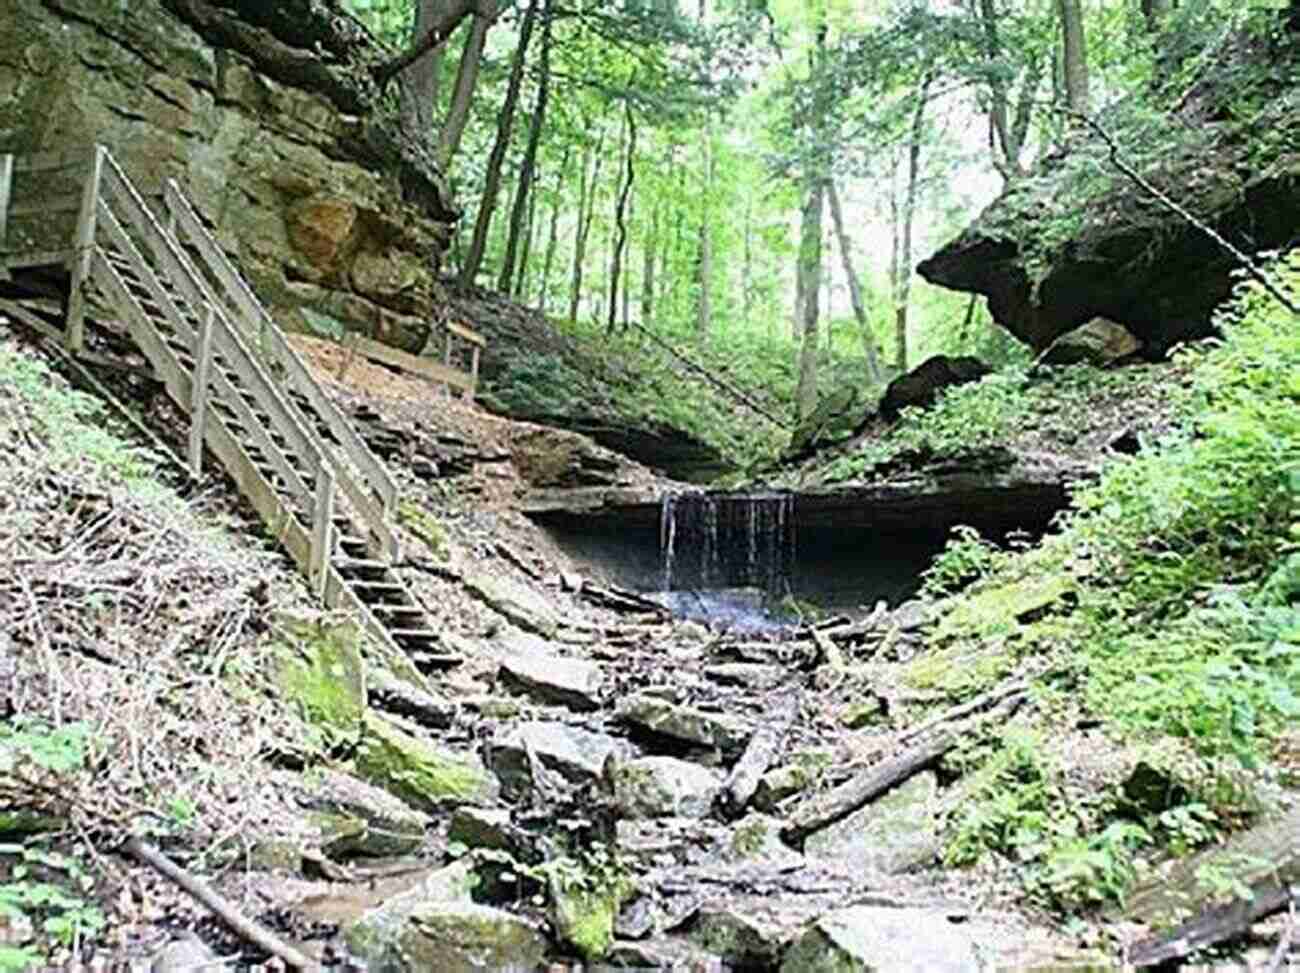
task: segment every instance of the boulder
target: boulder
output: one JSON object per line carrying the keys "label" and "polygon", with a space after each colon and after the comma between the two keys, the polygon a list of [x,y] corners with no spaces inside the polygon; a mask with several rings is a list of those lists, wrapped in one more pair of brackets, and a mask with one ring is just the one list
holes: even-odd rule
{"label": "boulder", "polygon": [[708,813],[723,784],[721,776],[714,771],[696,764],[670,757],[644,757],[616,766],[613,776],[615,801],[623,815],[630,818],[681,817],[699,818]]}
{"label": "boulder", "polygon": [[536,970],[547,953],[548,941],[534,925],[503,910],[462,901],[449,901],[419,896],[419,890],[402,897],[399,905],[390,902],[363,917],[345,932],[345,939],[351,951],[371,968],[396,973],[479,973],[502,970]]}
{"label": "boulder", "polygon": [[897,418],[902,409],[909,407],[923,408],[932,405],[941,390],[979,380],[992,370],[978,359],[970,356],[958,356],[936,355],[890,382],[879,406],[879,413],[887,419]]}
{"label": "boulder", "polygon": [[500,728],[493,740],[491,750],[491,764],[505,795],[512,800],[520,800],[530,792],[534,785],[529,750],[536,757],[543,770],[556,773],[571,784],[581,784],[595,781],[601,774],[607,760],[624,752],[625,745],[609,736],[556,722],[534,721]]}
{"label": "boulder", "polygon": [[600,691],[604,681],[603,671],[598,664],[561,656],[543,650],[541,640],[526,636],[522,644],[511,645],[509,654],[502,658],[500,672],[505,681],[519,687],[542,702],[557,703],[578,710],[594,710],[600,707]]}
{"label": "boulder", "polygon": [[447,835],[449,841],[458,842],[469,848],[485,848],[497,850],[512,850],[515,844],[510,833],[511,821],[510,811],[503,809],[493,809],[465,806],[456,809],[452,816]]}
{"label": "boulder", "polygon": [[[1238,262],[1202,231],[1115,170],[1100,138],[1081,134],[1065,152],[1050,153],[1023,178],[1016,180],[957,237],[919,265],[918,272],[933,284],[984,295],[993,320],[1039,352],[1059,337],[1098,315],[1119,323],[1144,344],[1144,354],[1155,358],[1177,343],[1213,334],[1213,313],[1237,284]],[[1195,83],[1187,87],[1170,115],[1143,127],[1153,138],[1136,162],[1144,178],[1221,235],[1254,253],[1293,246],[1300,217],[1300,198],[1293,189],[1300,174],[1300,157],[1294,151],[1296,135],[1297,20],[1293,17],[1288,27],[1265,36],[1245,32],[1216,44],[1199,65]],[[1256,99],[1243,103],[1237,78],[1272,78],[1261,82]]]}
{"label": "boulder", "polygon": [[1102,317],[1098,317],[1056,338],[1037,360],[1039,365],[1062,365],[1085,364],[1097,367],[1104,367],[1133,356],[1141,350],[1142,343],[1121,325]]}
{"label": "boulder", "polygon": [[350,775],[335,770],[319,769],[307,775],[286,775],[283,779],[293,781],[297,803],[312,814],[312,818],[322,832],[321,850],[330,857],[403,855],[414,852],[423,843],[428,820],[426,815],[411,808],[387,791]]}
{"label": "boulder", "polygon": [[721,853],[722,860],[734,863],[743,863],[775,868],[798,867],[804,864],[804,856],[787,846],[780,838],[783,821],[761,813],[751,813],[732,825]]}
{"label": "boulder", "polygon": [[489,802],[494,798],[499,788],[476,755],[452,750],[431,743],[404,730],[393,721],[372,713],[366,716],[364,734],[356,759],[356,770],[360,776],[418,808],[429,810],[448,804]]}
{"label": "boulder", "polygon": [[923,969],[929,973],[977,973],[982,969],[969,936],[940,913],[927,910],[858,906],[827,913],[817,918],[785,953],[780,966],[781,973],[900,973]]}
{"label": "boulder", "polygon": [[686,706],[676,705],[658,697],[643,693],[624,700],[617,708],[618,718],[634,727],[690,744],[718,749],[727,754],[739,753],[743,749],[752,733],[752,726],[747,722],[727,715],[707,712]]}
{"label": "boulder", "polygon": [[893,874],[919,865],[933,858],[941,848],[935,815],[937,780],[933,772],[922,772],[890,791],[882,797],[837,822],[809,835],[804,844],[804,853],[810,859],[840,863],[858,871],[874,874]]}

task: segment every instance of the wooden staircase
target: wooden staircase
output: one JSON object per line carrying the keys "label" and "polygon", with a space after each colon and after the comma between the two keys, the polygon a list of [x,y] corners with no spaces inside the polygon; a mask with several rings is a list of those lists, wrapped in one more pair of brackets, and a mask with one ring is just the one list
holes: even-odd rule
{"label": "wooden staircase", "polygon": [[[446,650],[427,613],[393,569],[400,551],[392,523],[397,494],[395,480],[320,386],[215,241],[173,180],[164,185],[159,220],[104,146],[98,146],[87,156],[0,156],[0,312],[55,338],[72,354],[103,362],[105,353],[139,351],[172,400],[190,419],[188,461],[197,476],[206,450],[223,467],[327,607],[354,611],[366,630],[389,649],[402,651],[423,671],[444,669],[462,660]],[[51,193],[48,187],[72,176],[81,182],[77,194]],[[38,218],[27,228],[15,224],[24,215]]]}

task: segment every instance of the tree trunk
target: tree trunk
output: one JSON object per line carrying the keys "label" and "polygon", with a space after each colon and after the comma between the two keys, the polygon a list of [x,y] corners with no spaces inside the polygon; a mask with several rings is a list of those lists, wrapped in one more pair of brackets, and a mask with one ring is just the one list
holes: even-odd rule
{"label": "tree trunk", "polygon": [[[535,168],[549,96],[550,54],[552,31],[552,0],[544,1],[538,87],[527,143],[521,165],[509,223],[509,231],[498,281],[498,290],[506,293],[513,275],[520,233],[525,216],[527,198],[532,197]],[[527,20],[532,8],[526,16],[524,30],[528,29]]]}
{"label": "tree trunk", "polygon": [[924,133],[924,120],[929,88],[934,76],[927,74],[922,81],[912,122],[908,152],[907,184],[901,215],[901,234],[899,240],[895,313],[895,328],[899,368],[906,370],[910,295],[912,276],[912,259],[913,227],[919,186],[922,140]]}
{"label": "tree trunk", "polygon": [[869,379],[876,385],[883,384],[884,374],[879,351],[867,315],[860,281],[852,262],[851,243],[845,230],[840,200],[835,184],[832,180],[826,185],[834,230],[837,240],[844,272],[847,279],[852,308],[860,330]]}
{"label": "tree trunk", "polygon": [[1149,35],[1156,36],[1162,32],[1164,21],[1171,8],[1170,0],[1141,0],[1141,8]]}
{"label": "tree trunk", "polygon": [[430,19],[422,25],[417,22],[416,36],[412,44],[398,56],[373,68],[372,73],[378,86],[382,89],[396,76],[431,53],[439,50],[464,19],[474,13],[491,21],[496,15],[496,9],[478,0],[447,0],[436,4],[430,8]]}
{"label": "tree trunk", "polygon": [[704,147],[704,185],[700,203],[700,224],[697,248],[697,330],[700,335],[709,335],[712,330],[713,237],[709,202],[712,189],[714,170],[713,132],[711,121],[706,125]]}
{"label": "tree trunk", "polygon": [[479,73],[487,34],[496,16],[495,0],[483,0],[482,9],[475,9],[473,19],[463,47],[450,107],[435,149],[436,162],[444,169],[448,166],[458,147],[466,125],[473,93]]}
{"label": "tree trunk", "polygon": [[627,136],[625,156],[626,162],[625,177],[615,211],[616,237],[613,249],[610,282],[610,301],[608,310],[607,333],[612,333],[617,323],[619,282],[627,236],[627,228],[626,221],[628,202],[634,180],[635,170],[634,160],[637,137],[636,121],[629,101],[625,106],[625,113]]}
{"label": "tree trunk", "polygon": [[1089,108],[1089,81],[1082,5],[1082,0],[1058,0],[1058,10],[1061,18],[1063,42],[1062,46],[1066,102],[1068,109],[1086,115]]}
{"label": "tree trunk", "polygon": [[[418,58],[401,76],[401,115],[403,129],[422,144],[427,144],[432,137],[445,45],[440,45]],[[413,36],[418,39],[425,37],[433,26],[440,21],[442,12],[447,5],[444,0],[417,0]]]}
{"label": "tree trunk", "polygon": [[798,279],[803,299],[798,381],[796,398],[798,419],[804,420],[816,409],[818,393],[818,328],[821,267],[822,212],[824,200],[824,185],[820,173],[816,173],[809,181],[801,218],[801,238],[798,259]]}
{"label": "tree trunk", "polygon": [[530,0],[522,21],[518,42],[513,58],[504,101],[499,114],[496,138],[488,160],[483,194],[477,215],[469,253],[461,272],[460,285],[467,288],[472,285],[481,265],[500,187],[501,169],[510,142],[526,56],[540,0]]}
{"label": "tree trunk", "polygon": [[[560,165],[556,172],[554,196],[551,212],[547,245],[541,275],[537,307],[540,312],[545,313],[552,268],[558,244],[558,225],[564,179],[571,153],[571,147],[566,146]],[[585,158],[583,161],[585,170]]]}
{"label": "tree trunk", "polygon": [[596,190],[603,159],[601,152],[604,136],[603,125],[599,130],[593,153],[594,159],[589,180],[585,165],[583,169],[583,182],[580,187],[578,222],[576,230],[569,312],[570,320],[576,320],[581,296],[581,289],[588,236],[594,214]]}
{"label": "tree trunk", "polygon": [[660,234],[661,204],[657,202],[652,207],[649,233],[643,244],[643,268],[641,304],[641,324],[649,326],[654,312],[656,260]]}
{"label": "tree trunk", "polygon": [[536,216],[538,194],[536,184],[539,178],[535,172],[532,187],[529,192],[527,212],[525,218],[525,227],[522,237],[522,244],[518,262],[517,274],[514,281],[512,293],[515,298],[521,301],[525,300],[526,291],[527,273],[533,250],[537,227]]}

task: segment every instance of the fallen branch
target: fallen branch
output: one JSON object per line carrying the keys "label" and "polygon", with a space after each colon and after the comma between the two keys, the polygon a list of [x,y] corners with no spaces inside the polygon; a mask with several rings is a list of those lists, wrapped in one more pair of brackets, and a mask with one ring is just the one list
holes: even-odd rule
{"label": "fallen branch", "polygon": [[1292,900],[1292,889],[1273,877],[1252,886],[1249,898],[1235,898],[1231,903],[1210,908],[1165,935],[1150,939],[1136,945],[1129,953],[1128,964],[1138,968],[1156,966],[1185,957],[1197,951],[1241,936],[1256,922],[1287,907]]}
{"label": "fallen branch", "polygon": [[994,705],[1007,697],[1025,692],[1029,685],[1022,680],[994,689],[971,700],[966,703],[949,710],[915,727],[910,728],[901,735],[896,742],[900,745],[916,738],[942,724],[955,721]]}
{"label": "fallen branch", "polygon": [[911,748],[894,758],[877,764],[861,772],[827,793],[811,798],[796,809],[782,832],[782,836],[796,845],[810,834],[842,819],[892,788],[932,765],[941,757],[958,744],[964,732],[972,727],[1009,718],[1025,699],[1023,694],[1009,697],[995,710],[986,717],[972,721],[969,727],[955,727]]}
{"label": "fallen branch", "polygon": [[630,325],[643,333],[691,371],[699,375],[724,393],[747,407],[763,418],[783,429],[790,429],[790,424],[786,421],[776,417],[744,392],[719,379],[703,366],[690,359],[666,341],[638,322],[632,321]]}
{"label": "fallen branch", "polygon": [[1254,258],[1242,251],[1211,227],[1146,179],[1122,158],[1118,144],[1106,129],[1088,114],[1066,109],[1066,114],[1085,123],[1107,146],[1111,163],[1122,173],[1151,197],[1195,228],[1206,235],[1244,267],[1250,277],[1260,284],[1270,295],[1293,314],[1300,317],[1300,308],[1256,263]]}
{"label": "fallen branch", "polygon": [[800,709],[800,694],[794,690],[785,697],[753,733],[742,755],[733,767],[721,796],[722,808],[729,817],[739,817],[756,791],[761,778],[780,753],[786,736]]}
{"label": "fallen branch", "polygon": [[204,882],[180,868],[157,849],[138,838],[130,838],[122,848],[133,857],[154,869],[175,884],[208,909],[236,933],[260,948],[280,958],[292,968],[307,970],[318,969],[320,964],[259,925],[243,916],[233,905]]}

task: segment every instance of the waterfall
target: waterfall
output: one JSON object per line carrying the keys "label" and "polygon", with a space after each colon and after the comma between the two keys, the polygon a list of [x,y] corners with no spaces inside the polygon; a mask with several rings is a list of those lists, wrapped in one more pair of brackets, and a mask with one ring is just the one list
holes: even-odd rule
{"label": "waterfall", "polygon": [[697,492],[665,496],[660,513],[660,544],[663,591],[728,588],[757,588],[770,598],[785,596],[791,589],[795,559],[795,528],[792,495],[778,493],[747,495],[716,494]]}

